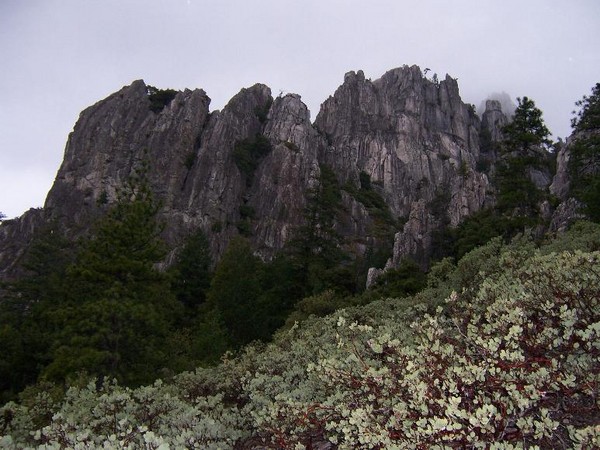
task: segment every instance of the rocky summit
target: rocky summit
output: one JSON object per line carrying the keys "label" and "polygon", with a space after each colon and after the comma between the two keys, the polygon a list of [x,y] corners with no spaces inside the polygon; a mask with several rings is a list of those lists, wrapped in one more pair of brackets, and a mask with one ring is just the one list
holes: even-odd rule
{"label": "rocky summit", "polygon": [[461,101],[457,80],[447,75],[443,80],[427,77],[418,66],[405,66],[391,70],[376,80],[366,79],[362,71],[346,73],[343,84],[323,103],[314,123],[299,94],[273,96],[269,88],[261,83],[241,90],[221,111],[209,111],[210,99],[203,90],[161,91],[138,80],[83,111],[67,141],[64,159],[42,210],[32,210],[0,225],[0,272],[5,279],[18,273],[20,259],[36,230],[48,223],[60,224],[70,239],[85,235],[94,221],[115,201],[120,187],[143,166],[151,188],[161,204],[160,219],[166,224],[163,237],[171,250],[166,266],[188,235],[200,228],[208,235],[213,256],[218,259],[235,234],[247,235],[259,255],[268,260],[287,243],[306,219],[307,198],[319,184],[324,167],[335,174],[341,198],[334,225],[344,245],[358,256],[378,246],[393,250],[388,267],[409,255],[425,267],[432,252],[432,233],[441,225],[456,226],[469,215],[495,202],[488,177],[489,163],[482,168],[482,160],[492,164],[496,158],[482,142],[483,131],[491,141],[500,139],[500,128],[508,122],[498,103],[490,100],[481,120],[475,113],[474,107]]}

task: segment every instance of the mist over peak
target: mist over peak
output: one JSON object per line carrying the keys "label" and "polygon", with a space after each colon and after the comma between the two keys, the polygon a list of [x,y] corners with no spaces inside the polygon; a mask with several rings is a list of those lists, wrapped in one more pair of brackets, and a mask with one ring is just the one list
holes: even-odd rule
{"label": "mist over peak", "polygon": [[517,106],[509,94],[503,91],[501,92],[495,92],[490,94],[482,101],[477,109],[477,112],[480,117],[482,116],[486,109],[486,100],[495,100],[500,102],[503,113],[509,118],[513,116]]}

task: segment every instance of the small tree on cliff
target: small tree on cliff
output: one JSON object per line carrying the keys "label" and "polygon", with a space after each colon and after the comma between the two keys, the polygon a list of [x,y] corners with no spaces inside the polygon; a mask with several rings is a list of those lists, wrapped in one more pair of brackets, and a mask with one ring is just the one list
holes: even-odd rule
{"label": "small tree on cliff", "polygon": [[518,104],[512,122],[505,126],[503,130],[505,134],[505,143],[510,150],[527,150],[534,146],[550,145],[551,141],[549,140],[550,132],[546,126],[543,119],[541,110],[537,108],[533,100],[526,97],[518,98]]}

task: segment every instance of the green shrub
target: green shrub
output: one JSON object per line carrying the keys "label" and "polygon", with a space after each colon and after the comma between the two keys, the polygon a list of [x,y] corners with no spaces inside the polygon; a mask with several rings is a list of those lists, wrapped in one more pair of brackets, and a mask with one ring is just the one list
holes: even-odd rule
{"label": "green shrub", "polygon": [[332,313],[341,308],[349,305],[343,298],[331,290],[327,290],[319,294],[307,297],[298,302],[293,313],[288,318],[286,322],[286,327],[290,328],[297,322],[303,321],[312,316],[322,317]]}
{"label": "green shrub", "polygon": [[372,186],[371,185],[371,179],[369,174],[363,171],[362,170],[359,174],[360,189],[367,191],[371,190]]}
{"label": "green shrub", "polygon": [[235,144],[233,154],[236,165],[245,178],[247,186],[251,185],[255,171],[262,160],[271,150],[271,145],[267,137],[258,133],[254,138],[246,139]]}
{"label": "green shrub", "polygon": [[155,113],[159,113],[174,99],[178,92],[178,91],[171,89],[159,89],[155,87],[151,86],[147,86],[148,99],[150,100],[150,110]]}
{"label": "green shrub", "polygon": [[248,237],[252,234],[252,226],[248,218],[244,218],[236,222],[236,227],[238,231],[238,232],[241,236]]}
{"label": "green shrub", "polygon": [[300,150],[298,146],[297,145],[290,141],[285,141],[284,144],[286,147],[295,153],[299,152]]}
{"label": "green shrub", "polygon": [[[288,447],[299,441],[306,445],[308,437],[324,433],[329,441],[349,448],[429,448],[436,445],[452,447],[489,446],[502,443],[503,448],[537,445],[548,448],[567,441],[574,447],[599,445],[600,437],[595,429],[600,419],[595,401],[600,352],[599,276],[593,267],[600,262],[600,254],[565,253],[531,258],[527,264],[486,280],[478,290],[473,303],[454,293],[448,299],[450,311],[446,316],[440,307],[435,315],[426,315],[412,325],[415,335],[415,346],[409,346],[389,333],[373,333],[372,327],[355,325],[355,337],[338,339],[338,346],[346,351],[346,358],[324,358],[310,369],[316,372],[329,394],[325,400],[311,406],[291,400],[276,404],[277,423],[269,422],[267,426],[284,432],[274,433],[275,439],[284,439]],[[586,419],[574,423],[570,419],[585,412]]]}
{"label": "green shrub", "polygon": [[184,166],[189,170],[192,168],[196,160],[197,155],[195,151],[190,151],[186,156],[184,162]]}
{"label": "green shrub", "polygon": [[262,124],[266,123],[271,106],[273,102],[273,98],[269,98],[266,103],[262,106],[259,106],[255,107],[254,112],[258,119],[261,124]]}
{"label": "green shrub", "polygon": [[394,297],[399,298],[413,295],[422,290],[426,285],[426,275],[413,260],[405,259],[399,263],[398,267],[387,271],[378,278],[373,288],[381,297]]}

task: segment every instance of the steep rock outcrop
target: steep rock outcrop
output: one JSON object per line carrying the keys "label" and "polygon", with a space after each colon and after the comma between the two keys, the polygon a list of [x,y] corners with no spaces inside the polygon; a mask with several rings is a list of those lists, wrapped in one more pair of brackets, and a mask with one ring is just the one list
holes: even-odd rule
{"label": "steep rock outcrop", "polygon": [[211,235],[212,250],[215,256],[222,254],[230,238],[237,233],[236,225],[241,220],[240,207],[244,202],[244,196],[247,188],[244,176],[235,163],[234,152],[236,144],[261,134],[263,126],[257,111],[266,108],[272,100],[270,90],[267,86],[258,84],[243,90],[232,98],[222,111],[211,114],[199,138],[200,144],[196,151],[193,164],[190,169],[178,200],[174,204],[169,214],[173,219],[174,226],[170,240],[173,246],[181,243],[186,234],[197,228],[201,228]]}
{"label": "steep rock outcrop", "polygon": [[[68,140],[64,161],[46,201],[45,209],[55,218],[68,224],[72,234],[85,229],[103,210],[102,204],[115,201],[117,189],[137,170],[144,169],[149,183],[162,205],[160,217],[168,225],[163,235],[171,248],[178,247],[193,230],[201,228],[209,234],[213,255],[218,258],[231,238],[240,232],[241,223],[247,221],[246,231],[262,256],[269,257],[289,239],[292,228],[301,222],[307,189],[315,184],[319,174],[318,153],[324,142],[310,123],[310,114],[298,95],[289,95],[273,100],[270,89],[261,83],[242,90],[220,111],[209,113],[210,100],[202,90],[180,92],[159,114],[149,109],[148,88],[142,81],[137,81],[83,112]],[[261,162],[250,180],[237,165],[234,154],[236,145],[263,135],[270,142],[271,150]]]}
{"label": "steep rock outcrop", "polygon": [[556,158],[556,173],[549,188],[551,193],[562,200],[566,200],[568,196],[570,181],[569,183],[568,165],[570,154],[570,139],[568,139],[567,144],[562,147],[559,151]]}
{"label": "steep rock outcrop", "polygon": [[487,100],[485,103],[485,109],[482,115],[481,129],[480,134],[480,152],[478,164],[478,168],[492,178],[495,174],[496,164],[499,157],[500,144],[504,136],[503,130],[509,121],[508,117],[503,111],[500,101],[494,100]]}
{"label": "steep rock outcrop", "polygon": [[570,223],[576,220],[588,217],[594,220],[598,219],[597,209],[598,201],[598,185],[597,181],[600,176],[600,160],[597,156],[597,150],[600,145],[600,130],[597,125],[581,129],[576,129],[561,147],[556,158],[556,173],[550,186],[550,192],[563,201],[556,212],[557,217],[553,221],[551,228],[561,230],[565,228]]}
{"label": "steep rock outcrop", "polygon": [[[600,129],[596,128],[576,131],[566,139],[566,143],[561,147],[557,155],[556,164],[556,172],[549,190],[560,199],[565,200],[570,194],[571,182],[582,178],[593,177],[600,175],[600,161],[590,149],[597,148],[600,144]],[[569,162],[575,153],[575,166],[571,169],[574,173],[570,174]],[[576,180],[571,180],[572,175]]]}
{"label": "steep rock outcrop", "polygon": [[310,114],[306,106],[298,95],[291,94],[275,99],[269,113],[264,132],[271,142],[272,150],[258,168],[248,203],[254,209],[257,219],[253,226],[253,241],[263,255],[270,255],[276,250],[281,249],[293,233],[293,229],[303,222],[307,191],[317,185],[320,172],[318,158],[319,149],[325,144],[310,122]]}
{"label": "steep rock outcrop", "polygon": [[550,220],[550,224],[548,230],[553,233],[564,233],[572,223],[578,220],[585,219],[585,215],[581,212],[582,206],[575,198],[569,198],[559,204],[559,205],[553,213]]}
{"label": "steep rock outcrop", "polygon": [[487,130],[491,141],[494,142],[500,142],[503,138],[503,128],[507,125],[509,121],[502,109],[501,103],[496,100],[487,100],[485,104],[485,110],[482,116],[482,129]]}
{"label": "steep rock outcrop", "polygon": [[[424,203],[428,205],[443,203],[438,219],[429,221],[418,230],[408,225],[396,238],[403,242],[415,242],[419,235],[426,235],[442,221],[456,226],[463,218],[484,206],[489,182],[485,175],[477,171],[480,123],[472,107],[463,103],[460,97],[456,80],[448,76],[439,83],[428,80],[417,66],[405,66],[389,71],[376,81],[366,80],[362,71],[346,73],[344,83],[322,106],[315,125],[326,137],[329,144],[321,158],[336,171],[342,182],[357,183],[361,172],[368,174],[374,185],[378,185],[394,216],[408,218],[415,207],[421,211]],[[424,263],[431,250],[426,242],[422,252]],[[408,250],[405,245],[394,245],[398,251]],[[394,260],[402,257],[395,253]]]}
{"label": "steep rock outcrop", "polygon": [[[180,91],[158,108],[152,101],[152,90],[140,79],[83,111],[67,142],[64,159],[42,212],[0,226],[0,266],[13,267],[20,254],[17,247],[27,246],[36,224],[51,220],[59,221],[71,239],[86,233],[92,223],[115,199],[119,188],[133,174],[142,170],[161,204],[160,217],[166,224],[164,237],[172,250],[167,265],[190,232],[200,228],[208,234],[214,258],[220,256],[233,235],[246,233],[261,256],[268,258],[283,246],[303,220],[308,192],[317,186],[322,165],[327,165],[337,175],[343,207],[339,211],[336,227],[354,254],[364,254],[377,243],[390,245],[387,237],[396,234],[392,264],[412,255],[425,265],[431,252],[431,233],[441,225],[455,225],[488,202],[488,177],[478,171],[480,123],[472,107],[461,102],[457,81],[448,76],[440,82],[427,79],[417,66],[406,66],[389,71],[376,81],[366,80],[362,72],[349,72],[335,94],[324,102],[314,124],[310,124],[310,112],[295,93],[273,99],[269,87],[259,84],[242,90],[220,111],[209,112],[210,99],[202,89]],[[250,169],[239,164],[240,145],[250,147],[258,142],[265,147]],[[23,234],[16,245],[6,243],[19,231]],[[406,223],[399,229],[396,218]]]}
{"label": "steep rock outcrop", "polygon": [[11,281],[20,276],[24,273],[20,263],[36,232],[43,227],[46,222],[45,214],[43,209],[30,209],[21,216],[14,219],[3,221],[0,225],[0,281]]}
{"label": "steep rock outcrop", "polygon": [[117,191],[132,174],[147,164],[146,176],[161,201],[166,205],[172,205],[180,194],[186,174],[185,162],[194,148],[208,115],[209,98],[200,90],[181,92],[158,114],[151,111],[147,87],[143,81],[139,80],[83,111],[67,142],[64,159],[54,183],[47,197],[44,208],[51,217],[64,223],[71,228],[84,229],[102,211],[102,204],[115,201]]}
{"label": "steep rock outcrop", "polygon": [[433,232],[436,226],[436,219],[431,213],[424,200],[420,200],[415,202],[411,211],[409,218],[402,231],[396,234],[394,244],[392,259],[387,264],[385,268],[398,267],[404,257],[409,256],[421,264],[423,268],[426,268],[433,244]]}

